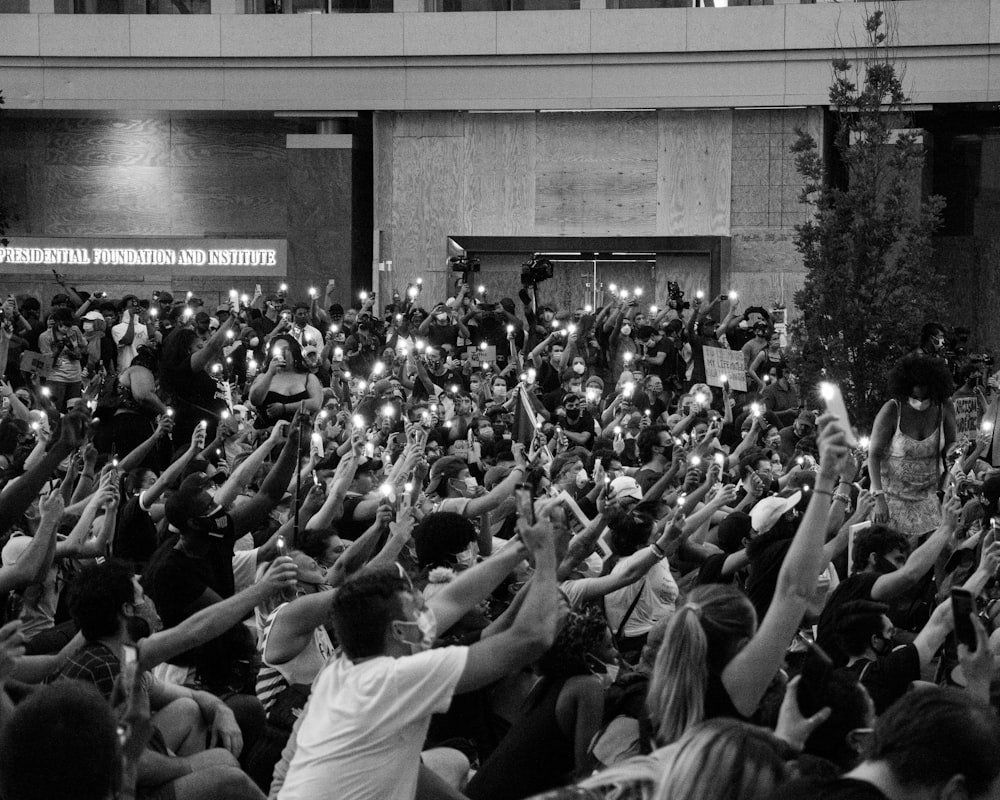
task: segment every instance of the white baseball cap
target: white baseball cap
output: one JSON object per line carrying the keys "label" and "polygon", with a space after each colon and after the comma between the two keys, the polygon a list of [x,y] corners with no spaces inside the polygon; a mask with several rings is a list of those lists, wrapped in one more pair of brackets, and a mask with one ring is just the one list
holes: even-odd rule
{"label": "white baseball cap", "polygon": [[622,476],[617,478],[610,483],[609,490],[610,494],[618,499],[625,498],[629,498],[637,500],[641,500],[643,496],[643,492],[634,478],[626,476]]}

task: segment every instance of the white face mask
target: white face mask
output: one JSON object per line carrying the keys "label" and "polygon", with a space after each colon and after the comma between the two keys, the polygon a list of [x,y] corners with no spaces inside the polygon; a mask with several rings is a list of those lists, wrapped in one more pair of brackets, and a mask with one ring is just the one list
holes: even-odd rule
{"label": "white face mask", "polygon": [[505,399],[507,395],[507,391],[506,387],[499,388],[495,387],[493,391],[494,398],[501,400]]}
{"label": "white face mask", "polygon": [[582,363],[575,363],[572,368],[574,373],[579,374],[583,374],[585,371],[585,365]]}
{"label": "white face mask", "polygon": [[909,405],[916,411],[925,411],[930,407],[931,401],[929,398],[921,400],[911,397],[908,400]]}
{"label": "white face mask", "polygon": [[456,566],[460,568],[465,569],[472,567],[476,561],[476,554],[471,545],[469,547],[456,555],[455,558]]}
{"label": "white face mask", "polygon": [[445,322],[448,318],[448,314],[444,313],[439,313],[435,315],[435,319],[439,322]]}
{"label": "white face mask", "polygon": [[249,346],[254,349],[258,347],[260,343],[259,337],[252,337],[249,341]]}
{"label": "white face mask", "polygon": [[[412,655],[431,649],[435,640],[437,630],[436,619],[431,609],[425,609],[419,612],[415,621],[393,621],[393,630],[398,640],[409,646]],[[402,634],[401,627],[416,625],[421,634],[421,639],[417,642],[410,641]]]}
{"label": "white face mask", "polygon": [[575,479],[575,483],[578,488],[582,488],[589,482],[589,478],[588,474],[585,469],[581,469],[576,475]]}
{"label": "white face mask", "polygon": [[478,489],[479,485],[477,481],[474,477],[468,477],[464,479],[464,480],[467,491],[474,492]]}
{"label": "white face mask", "polygon": [[630,336],[631,332],[631,327],[629,326],[622,326],[621,329],[621,335],[626,336]]}

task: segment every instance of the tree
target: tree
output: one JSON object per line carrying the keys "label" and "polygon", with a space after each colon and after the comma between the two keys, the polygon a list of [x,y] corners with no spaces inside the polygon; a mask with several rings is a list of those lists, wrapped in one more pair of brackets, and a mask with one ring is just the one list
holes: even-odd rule
{"label": "tree", "polygon": [[937,196],[922,198],[920,177],[924,162],[923,146],[909,126],[903,107],[907,100],[891,44],[894,26],[884,10],[877,10],[865,20],[866,39],[857,66],[842,58],[833,61],[833,81],[829,95],[835,122],[832,146],[843,167],[844,180],[835,182],[814,138],[800,128],[792,149],[804,186],[800,199],[814,208],[810,220],[796,227],[795,242],[806,267],[805,287],[794,296],[802,315],[793,325],[794,342],[793,363],[804,385],[812,386],[821,380],[838,381],[856,421],[869,427],[884,399],[885,379],[890,367],[917,343],[921,326],[939,313],[944,281],[931,264],[931,236],[940,223],[944,200]]}

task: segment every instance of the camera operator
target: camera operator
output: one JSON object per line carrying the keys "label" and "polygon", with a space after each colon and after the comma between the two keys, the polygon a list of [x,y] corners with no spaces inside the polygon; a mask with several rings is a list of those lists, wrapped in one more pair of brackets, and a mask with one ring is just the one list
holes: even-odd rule
{"label": "camera operator", "polygon": [[53,362],[44,383],[51,392],[51,401],[60,412],[66,412],[67,401],[80,397],[82,392],[82,369],[88,353],[86,340],[80,330],[76,327],[72,310],[67,307],[57,307],[49,317],[49,328],[39,336],[39,348],[42,355],[52,355]]}

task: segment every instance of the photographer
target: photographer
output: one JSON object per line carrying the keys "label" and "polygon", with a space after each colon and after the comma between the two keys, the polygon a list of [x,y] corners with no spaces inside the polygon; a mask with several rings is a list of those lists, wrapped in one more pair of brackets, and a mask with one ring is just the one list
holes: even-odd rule
{"label": "photographer", "polygon": [[60,412],[65,412],[68,401],[80,397],[82,388],[82,369],[88,353],[87,343],[79,329],[75,326],[73,312],[67,307],[58,307],[51,313],[49,320],[49,328],[39,336],[39,350],[44,355],[52,355],[53,362],[45,381],[46,385],[51,393],[51,401]]}

